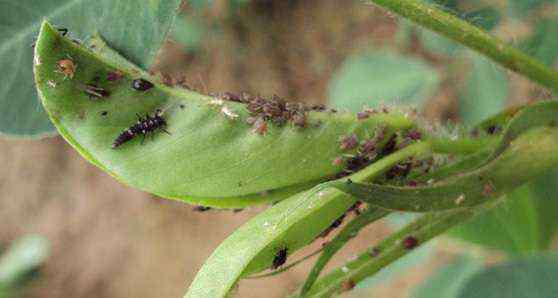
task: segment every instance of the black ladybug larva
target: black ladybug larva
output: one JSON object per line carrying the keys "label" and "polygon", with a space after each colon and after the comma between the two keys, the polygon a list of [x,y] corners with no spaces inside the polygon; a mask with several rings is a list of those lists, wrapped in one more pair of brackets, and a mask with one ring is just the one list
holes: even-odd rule
{"label": "black ladybug larva", "polygon": [[115,140],[112,146],[113,150],[138,135],[143,135],[142,144],[146,135],[153,132],[158,129],[163,131],[168,134],[171,134],[163,128],[167,125],[165,120],[162,116],[162,111],[158,110],[153,117],[148,114],[147,113],[144,119],[141,115],[138,115],[138,119],[137,123],[121,133]]}

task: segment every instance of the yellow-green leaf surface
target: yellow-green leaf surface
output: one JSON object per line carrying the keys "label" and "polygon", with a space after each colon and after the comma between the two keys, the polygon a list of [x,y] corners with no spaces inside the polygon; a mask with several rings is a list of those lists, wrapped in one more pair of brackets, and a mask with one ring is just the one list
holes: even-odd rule
{"label": "yellow-green leaf surface", "polygon": [[[185,90],[166,87],[136,68],[108,49],[92,51],[61,36],[46,21],[42,27],[36,46],[34,65],[36,84],[43,103],[51,119],[63,137],[88,160],[124,183],[163,197],[177,199],[199,204],[226,207],[244,206],[258,202],[278,199],[311,187],[319,182],[327,180],[342,170],[342,165],[332,165],[334,158],[351,152],[340,149],[340,138],[354,133],[361,138],[372,137],[379,126],[388,130],[388,135],[397,130],[408,129],[414,124],[399,113],[382,114],[358,121],[353,113],[309,112],[307,127],[303,129],[290,123],[280,127],[269,123],[266,135],[255,134],[245,120],[249,115],[244,104],[219,100]],[[154,132],[142,145],[140,136],[115,149],[110,147],[117,136],[137,121],[137,115],[154,114],[157,109],[163,109],[169,134]],[[84,91],[85,85],[94,83],[111,93],[109,97],[92,100]],[[144,92],[133,90],[131,81],[140,77],[152,81],[156,87]],[[62,74],[57,64],[62,59],[70,59],[76,66],[73,77]],[[121,71],[124,75],[121,80],[107,81],[108,72]]]}

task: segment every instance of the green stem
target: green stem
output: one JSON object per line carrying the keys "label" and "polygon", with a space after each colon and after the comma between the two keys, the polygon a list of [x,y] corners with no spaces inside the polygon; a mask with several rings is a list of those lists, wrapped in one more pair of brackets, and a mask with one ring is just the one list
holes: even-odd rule
{"label": "green stem", "polygon": [[379,245],[368,250],[353,261],[347,263],[342,267],[335,270],[320,279],[304,297],[330,297],[339,292],[345,290],[349,290],[349,288],[344,288],[343,284],[355,284],[361,281],[365,278],[379,271],[383,268],[407,254],[417,247],[408,247],[404,242],[407,237],[412,237],[418,241],[418,246],[443,233],[452,227],[464,222],[476,215],[497,205],[498,201],[477,208],[456,210],[442,213],[435,213],[427,214],[382,241]]}
{"label": "green stem", "polygon": [[358,232],[368,225],[389,214],[389,211],[370,207],[371,209],[367,210],[362,214],[345,226],[329,243],[325,248],[324,251],[316,262],[308,276],[302,288],[301,293],[302,296],[309,291],[314,283],[318,278],[323,269],[335,254],[338,251],[352,238],[355,237]]}
{"label": "green stem", "polygon": [[534,81],[555,91],[558,91],[558,72],[546,66],[542,63],[517,49],[492,36],[481,29],[448,13],[441,10],[432,5],[426,4],[419,0],[368,0],[408,19],[420,25],[436,32],[476,51],[486,56],[504,67],[529,78]]}

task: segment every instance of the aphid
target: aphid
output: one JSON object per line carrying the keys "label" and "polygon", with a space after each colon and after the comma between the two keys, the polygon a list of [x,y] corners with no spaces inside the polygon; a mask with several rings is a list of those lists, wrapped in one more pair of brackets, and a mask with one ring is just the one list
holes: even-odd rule
{"label": "aphid", "polygon": [[405,177],[409,174],[412,169],[412,163],[410,162],[403,162],[397,164],[387,171],[385,175],[387,179],[393,179],[397,177]]}
{"label": "aphid", "polygon": [[320,234],[320,237],[324,238],[328,236],[331,232],[337,228],[343,223],[344,219],[346,216],[346,214],[343,214],[338,218],[327,228]]}
{"label": "aphid", "polygon": [[286,262],[287,258],[287,248],[283,248],[276,252],[276,253],[272,263],[271,269],[275,270],[276,269],[283,265]]}
{"label": "aphid", "polygon": [[101,116],[107,116],[108,115],[108,111],[102,111],[101,114]]}
{"label": "aphid", "polygon": [[225,92],[221,94],[220,93],[219,97],[225,100],[229,101],[242,102],[242,98],[241,95],[230,92]]}
{"label": "aphid", "polygon": [[494,192],[494,188],[492,184],[489,182],[485,184],[484,184],[483,188],[483,192],[482,194],[487,197],[492,196]]}
{"label": "aphid", "polygon": [[418,246],[419,242],[417,238],[413,236],[408,236],[403,240],[403,244],[406,250],[407,248],[408,250],[413,249]]}
{"label": "aphid", "polygon": [[84,86],[84,90],[83,91],[87,94],[88,94],[90,99],[100,99],[105,98],[110,96],[110,92],[104,89],[92,84],[89,84]]}
{"label": "aphid", "polygon": [[132,82],[132,88],[138,91],[146,91],[154,87],[153,83],[141,78],[137,79],[134,79]]}
{"label": "aphid", "polygon": [[412,140],[420,140],[422,137],[422,135],[420,131],[416,130],[413,130],[409,132],[407,136],[409,138]]}
{"label": "aphid", "polygon": [[184,110],[185,106],[184,104],[180,104],[179,106],[182,110],[183,108]]}
{"label": "aphid", "polygon": [[211,207],[201,206],[196,206],[192,209],[197,212],[205,212],[211,209]]}
{"label": "aphid", "polygon": [[261,118],[259,118],[254,122],[252,132],[255,133],[262,135],[265,135],[267,132],[267,122],[265,122],[265,120]]}
{"label": "aphid", "polygon": [[371,139],[369,139],[364,142],[365,143],[361,145],[359,149],[359,152],[365,155],[370,157],[375,154],[377,142],[375,138]]}
{"label": "aphid", "polygon": [[354,281],[350,279],[343,281],[341,285],[341,288],[343,292],[349,291],[353,289],[356,285]]}
{"label": "aphid", "polygon": [[346,171],[350,173],[356,172],[360,170],[370,164],[370,161],[367,157],[363,156],[357,155],[355,156],[347,159],[346,164]]}
{"label": "aphid", "polygon": [[117,70],[115,71],[111,71],[107,73],[107,81],[118,81],[123,78],[124,74],[121,71]]}
{"label": "aphid", "polygon": [[305,115],[300,113],[297,113],[292,116],[292,120],[295,125],[302,128],[306,127],[306,117]]}
{"label": "aphid", "polygon": [[348,212],[352,212],[357,216],[361,215],[361,209],[360,209],[363,204],[363,202],[362,201],[359,201],[355,202],[348,210]]}
{"label": "aphid", "polygon": [[313,105],[310,109],[314,111],[324,111],[328,108],[325,105],[321,104],[315,104],[317,105]]}
{"label": "aphid", "polygon": [[370,114],[365,111],[362,111],[357,113],[357,118],[358,120],[362,120],[366,119],[370,117]]}
{"label": "aphid", "polygon": [[369,251],[369,255],[372,257],[376,257],[380,255],[381,251],[379,248],[375,247],[373,248]]}
{"label": "aphid", "polygon": [[497,125],[492,125],[487,128],[486,127],[486,132],[490,135],[496,134],[500,132],[501,131],[501,127]]}
{"label": "aphid", "polygon": [[344,161],[343,157],[339,156],[340,157],[337,157],[333,160],[332,165],[337,166],[338,166],[342,165]]}
{"label": "aphid", "polygon": [[353,149],[357,147],[359,142],[357,137],[356,134],[352,134],[352,135],[345,137],[341,140],[340,150],[349,150]]}
{"label": "aphid", "polygon": [[112,146],[113,150],[114,149],[120,146],[124,143],[129,141],[139,134],[143,135],[142,144],[147,134],[152,133],[156,130],[159,129],[170,135],[170,133],[163,128],[167,125],[165,119],[161,115],[162,113],[159,109],[153,117],[148,114],[144,118],[138,115],[138,119],[137,123],[121,133],[115,140]]}
{"label": "aphid", "polygon": [[58,71],[63,74],[64,74],[66,80],[67,77],[73,78],[76,70],[77,66],[71,59],[62,59],[57,62]]}

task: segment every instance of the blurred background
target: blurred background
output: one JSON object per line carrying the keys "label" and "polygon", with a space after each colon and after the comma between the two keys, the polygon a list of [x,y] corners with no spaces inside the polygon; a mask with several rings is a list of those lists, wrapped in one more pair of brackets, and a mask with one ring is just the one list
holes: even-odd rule
{"label": "blurred background", "polygon": [[[172,83],[186,85],[201,92],[242,91],[269,96],[275,94],[291,100],[327,104],[349,110],[359,110],[365,105],[405,105],[417,107],[430,122],[470,125],[510,105],[551,98],[546,90],[493,64],[477,54],[362,1],[318,0],[193,0],[182,3],[182,12],[151,71],[162,74]],[[58,136],[37,140],[0,139],[0,254],[0,282],[7,253],[23,240],[35,253],[32,258],[9,255],[35,269],[21,294],[25,297],[181,297],[201,265],[226,236],[266,207],[251,208],[237,213],[225,211],[195,212],[191,205],[157,198],[122,185],[84,160]],[[548,247],[556,248],[554,234],[556,223],[551,200],[558,189],[558,173],[554,173],[513,194],[519,198],[473,223],[452,232],[453,238],[446,237],[418,250],[375,278],[364,281],[348,297],[411,297],[425,280],[444,265],[470,257],[481,263],[495,263],[506,253],[519,254]],[[449,0],[431,2],[476,24],[558,69],[558,0]],[[312,263],[308,261],[294,269],[272,278],[241,281],[237,294],[242,297],[284,297],[302,282]],[[407,219],[399,215],[371,226],[354,239],[331,265],[338,266],[365,248],[374,244]],[[302,256],[321,244],[317,244],[297,255]]]}

